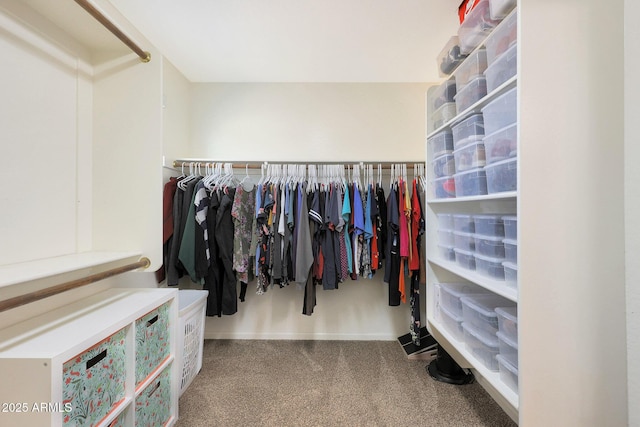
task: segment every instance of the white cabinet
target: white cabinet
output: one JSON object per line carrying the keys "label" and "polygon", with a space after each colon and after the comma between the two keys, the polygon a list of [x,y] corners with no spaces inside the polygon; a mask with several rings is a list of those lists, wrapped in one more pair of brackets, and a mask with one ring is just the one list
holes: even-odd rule
{"label": "white cabinet", "polygon": [[3,386],[0,390],[0,425],[55,426],[106,425],[139,426],[172,425],[177,419],[178,379],[176,365],[176,344],[178,317],[177,289],[124,289],[114,288],[0,330],[0,374],[3,379]]}
{"label": "white cabinet", "polygon": [[[427,138],[440,146],[441,136],[450,131],[453,135],[453,154],[456,167],[455,174],[442,174],[442,167],[429,167],[427,175],[431,185],[427,195],[427,223],[430,231],[427,235],[427,325],[433,336],[462,367],[472,368],[478,379],[513,418],[518,419],[519,397],[513,386],[513,377],[504,382],[500,375],[498,361],[499,341],[494,332],[482,335],[458,313],[452,316],[449,310],[440,310],[442,283],[468,283],[471,295],[475,292],[501,296],[489,304],[488,313],[493,314],[493,305],[516,306],[518,302],[517,283],[505,281],[503,263],[506,259],[503,241],[505,237],[503,229],[492,237],[491,229],[486,233],[460,225],[459,221],[492,218],[483,214],[496,214],[500,222],[502,215],[517,215],[518,200],[517,181],[517,130],[505,129],[497,142],[490,135],[495,127],[497,132],[517,120],[517,104],[516,99],[518,80],[514,61],[511,68],[500,64],[500,59],[489,64],[488,73],[482,68],[466,66],[469,61],[478,61],[476,52],[484,52],[484,41],[461,66],[464,73],[471,68],[491,78],[491,90],[474,84],[482,77],[460,79],[468,82],[463,88],[457,87],[456,102],[462,95],[472,100],[458,105],[458,114],[430,132]],[[505,29],[514,27],[517,16],[515,9],[493,32],[509,34]],[[432,165],[434,148],[427,146],[427,164]],[[432,98],[428,95],[427,100],[428,108],[434,105]],[[490,144],[502,144],[508,149],[494,148]],[[504,69],[498,77],[494,71],[498,66]],[[478,119],[484,115],[484,126],[478,126]],[[505,34],[503,42],[509,47],[509,40]],[[512,50],[517,50],[517,44],[511,42]],[[488,139],[484,139],[477,130],[481,130]],[[505,52],[498,59],[513,54]],[[508,136],[512,136],[512,142],[506,142]]]}

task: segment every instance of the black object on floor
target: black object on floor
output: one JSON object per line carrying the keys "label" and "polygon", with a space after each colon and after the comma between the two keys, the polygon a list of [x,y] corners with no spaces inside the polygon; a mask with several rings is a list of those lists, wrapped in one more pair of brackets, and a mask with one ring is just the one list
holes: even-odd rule
{"label": "black object on floor", "polygon": [[437,356],[426,368],[432,378],[438,381],[456,385],[471,384],[475,379],[473,374],[465,372],[445,350],[440,346],[438,346]]}
{"label": "black object on floor", "polygon": [[436,357],[437,349],[437,341],[429,333],[425,326],[420,329],[420,345],[416,345],[413,341],[410,333],[398,337],[398,341],[408,357],[412,359],[431,360]]}

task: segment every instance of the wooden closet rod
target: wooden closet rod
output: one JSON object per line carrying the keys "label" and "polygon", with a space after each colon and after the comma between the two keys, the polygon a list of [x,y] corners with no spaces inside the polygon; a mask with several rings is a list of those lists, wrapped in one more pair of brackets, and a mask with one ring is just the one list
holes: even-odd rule
{"label": "wooden closet rod", "polygon": [[118,267],[71,281],[66,282],[47,288],[4,300],[0,302],[0,312],[8,310],[55,295],[64,292],[90,284],[116,275],[141,268],[148,268],[151,264],[149,258],[142,257],[139,261],[119,267]]}
{"label": "wooden closet rod", "polygon": [[173,162],[173,168],[179,168],[193,166],[199,164],[203,167],[205,164],[224,163],[232,163],[232,167],[238,169],[247,167],[249,169],[260,169],[263,164],[284,164],[325,165],[343,164],[346,165],[360,164],[377,166],[379,164],[386,170],[391,169],[391,165],[404,164],[414,164],[425,163],[422,161],[351,161],[324,161],[320,162],[314,161],[309,162],[303,161],[277,161],[263,162],[251,161],[245,162],[231,161],[227,161],[200,159],[186,160],[178,159]]}
{"label": "wooden closet rod", "polygon": [[149,52],[142,49],[125,34],[101,12],[87,0],[76,0],[74,1],[84,9],[107,29],[118,38],[134,52],[139,56],[142,62],[146,63],[150,61],[151,55]]}

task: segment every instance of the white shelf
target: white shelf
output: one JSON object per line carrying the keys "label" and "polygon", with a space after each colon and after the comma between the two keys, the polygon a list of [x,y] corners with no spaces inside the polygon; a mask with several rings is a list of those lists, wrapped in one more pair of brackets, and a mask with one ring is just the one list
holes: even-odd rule
{"label": "white shelf", "polygon": [[31,281],[88,268],[98,267],[102,265],[121,261],[123,265],[129,262],[136,262],[142,254],[134,252],[107,252],[93,251],[37,260],[0,266],[0,288],[17,284]]}
{"label": "white shelf", "polygon": [[489,201],[494,200],[513,199],[517,199],[517,191],[510,191],[508,192],[495,193],[486,195],[474,196],[458,197],[450,198],[428,199],[427,202],[431,204],[435,204],[456,203],[474,201]]}
{"label": "white shelf", "polygon": [[494,293],[502,296],[512,301],[517,303],[518,299],[518,294],[517,290],[507,286],[505,281],[493,280],[472,270],[464,269],[457,264],[446,260],[432,257],[428,257],[428,262],[429,262],[449,271],[482,287]]}
{"label": "white shelf", "polygon": [[465,343],[457,340],[451,336],[443,326],[439,324],[432,316],[428,316],[428,322],[430,326],[430,331],[439,343],[443,339],[450,343],[464,360],[457,360],[458,364],[465,365],[469,365],[493,387],[498,391],[511,406],[517,411],[519,404],[519,396],[501,380],[499,372],[495,372],[488,369],[470,353],[466,350]]}

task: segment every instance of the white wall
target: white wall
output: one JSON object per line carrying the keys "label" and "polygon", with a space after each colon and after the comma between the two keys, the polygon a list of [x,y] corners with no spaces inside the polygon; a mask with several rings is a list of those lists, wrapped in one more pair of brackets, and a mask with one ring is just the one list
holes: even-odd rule
{"label": "white wall", "polygon": [[[251,161],[298,161],[303,162],[326,161],[339,163],[353,161],[425,161],[425,94],[429,84],[273,83],[246,83],[236,84],[192,84],[191,95],[191,138],[189,151],[177,156],[218,160]],[[275,288],[261,296],[255,295],[255,283],[250,283],[246,302],[239,303],[237,315],[207,318],[206,338],[351,339],[376,339],[393,340],[408,332],[410,321],[409,305],[388,307],[388,285],[382,282],[381,272],[371,280],[346,281],[335,291],[318,290],[317,306],[313,315],[308,317],[301,314],[303,293],[293,285],[283,289]],[[181,286],[191,286],[187,278],[182,280]]]}
{"label": "white wall", "polygon": [[636,123],[640,113],[640,107],[637,101],[640,97],[640,85],[637,77],[640,73],[640,51],[638,43],[640,39],[640,27],[633,18],[640,14],[640,4],[636,1],[625,0],[625,48],[624,52],[625,62],[624,74],[625,94],[625,122],[624,126],[625,138],[625,208],[626,267],[627,359],[628,401],[629,414],[628,426],[640,426],[640,408],[637,404],[640,400],[640,287],[640,265],[638,261],[640,257],[640,170],[637,166],[640,159],[640,147],[638,143]]}

